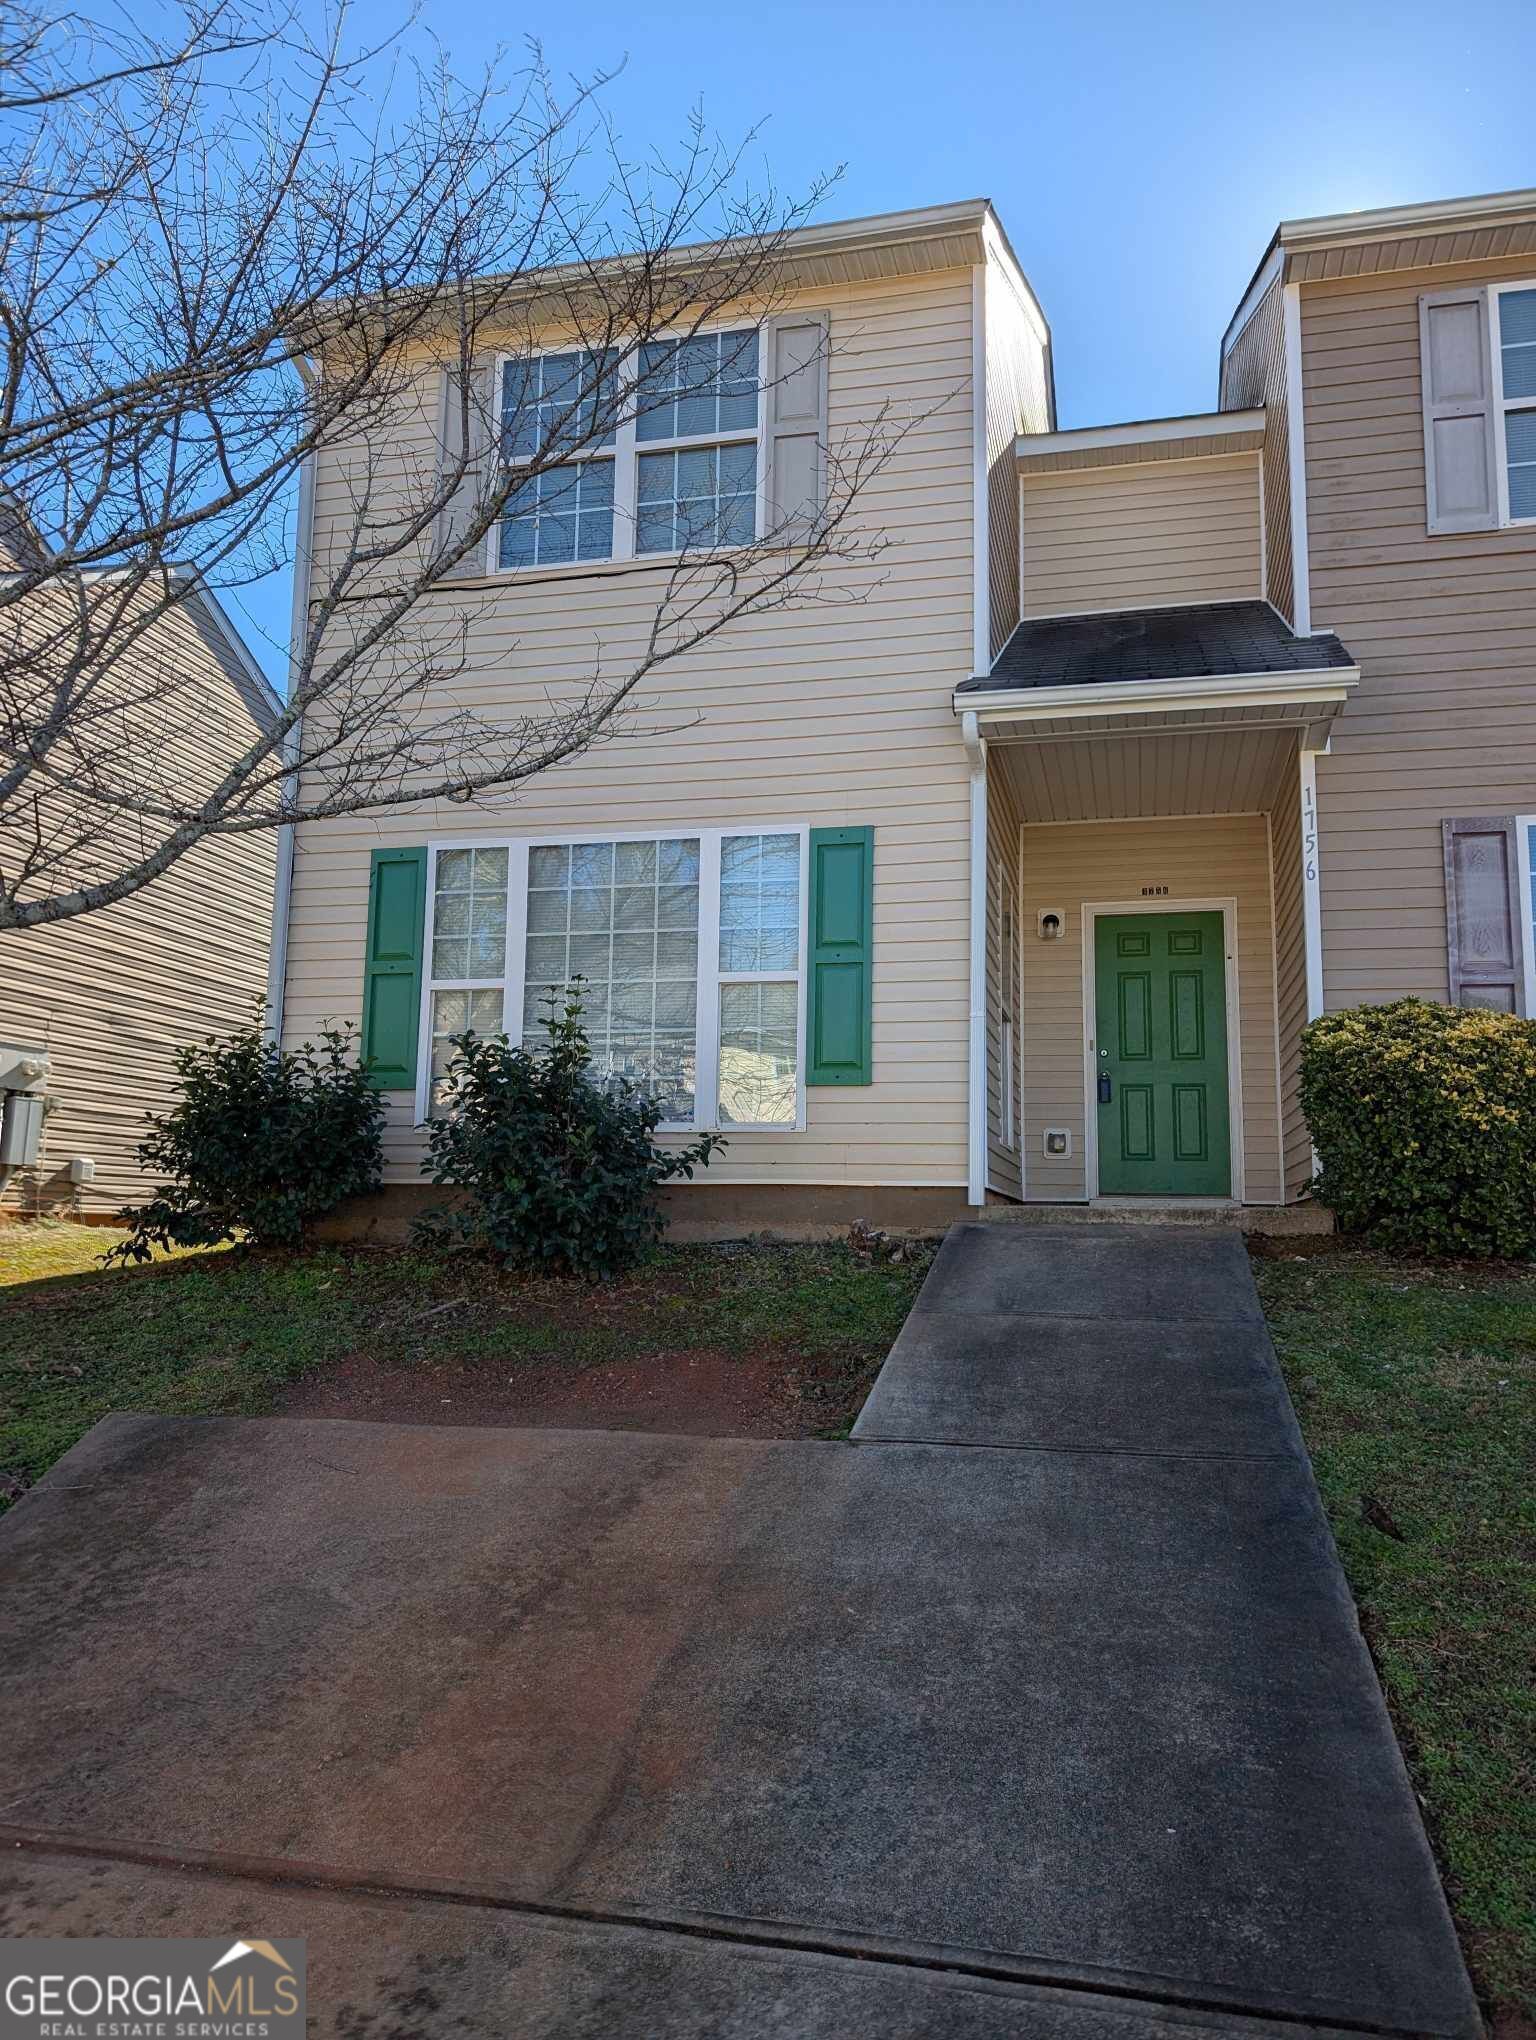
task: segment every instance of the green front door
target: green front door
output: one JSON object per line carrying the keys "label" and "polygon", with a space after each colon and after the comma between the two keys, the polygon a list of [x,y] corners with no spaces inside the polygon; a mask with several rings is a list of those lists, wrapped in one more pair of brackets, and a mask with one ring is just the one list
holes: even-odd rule
{"label": "green front door", "polygon": [[1099,1187],[1101,1194],[1228,1195],[1231,1191],[1224,939],[1224,917],[1218,912],[1101,916],[1095,923],[1096,1021],[1094,1056],[1098,1104]]}

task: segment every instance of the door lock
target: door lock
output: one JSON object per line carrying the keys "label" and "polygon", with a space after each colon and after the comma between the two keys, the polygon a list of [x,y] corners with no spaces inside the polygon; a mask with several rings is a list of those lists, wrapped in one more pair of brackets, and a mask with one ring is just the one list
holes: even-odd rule
{"label": "door lock", "polygon": [[1112,1078],[1106,1073],[1101,1073],[1097,1080],[1097,1095],[1098,1103],[1102,1105],[1110,1103],[1112,1096]]}

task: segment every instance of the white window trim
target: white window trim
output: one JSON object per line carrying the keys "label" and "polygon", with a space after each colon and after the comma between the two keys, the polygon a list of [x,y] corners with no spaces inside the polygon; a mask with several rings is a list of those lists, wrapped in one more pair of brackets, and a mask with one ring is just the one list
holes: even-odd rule
{"label": "white window trim", "polygon": [[1536,411],[1536,397],[1505,398],[1502,368],[1502,316],[1501,299],[1507,294],[1536,290],[1536,279],[1488,285],[1489,314],[1488,325],[1493,417],[1495,422],[1498,518],[1500,528],[1525,529],[1536,525],[1536,516],[1513,517],[1509,508],[1509,459],[1505,420],[1510,411]]}
{"label": "white window trim", "polygon": [[1531,853],[1531,832],[1536,826],[1536,814],[1514,816],[1521,913],[1520,925],[1524,978],[1526,1016],[1536,1018],[1536,881]]}
{"label": "white window trim", "polygon": [[[727,1134],[790,1135],[807,1131],[807,1065],[809,861],[810,825],[800,821],[765,820],[705,828],[682,822],[637,830],[591,829],[579,832],[538,831],[519,837],[476,835],[428,840],[415,1108],[415,1125],[424,1125],[430,1111],[433,994],[443,990],[501,990],[503,997],[503,1028],[513,1040],[520,1038],[509,1025],[514,1011],[521,1027],[526,961],[529,856],[533,847],[566,847],[594,843],[655,842],[677,838],[697,838],[700,846],[700,896],[696,1014],[696,1113],[691,1122],[661,1122],[658,1133],[684,1136],[716,1129]],[[720,986],[727,983],[795,983],[797,987],[797,1061],[796,1116],[793,1126],[782,1122],[720,1122],[718,1093]],[[718,969],[721,844],[727,836],[793,834],[799,843],[798,970],[734,973]],[[508,850],[507,919],[504,977],[471,980],[437,979],[432,972],[437,860],[441,853],[459,849]]]}
{"label": "white window trim", "polygon": [[[486,534],[486,575],[504,580],[533,575],[596,571],[622,564],[663,564],[683,556],[677,551],[636,552],[634,543],[638,514],[639,454],[685,451],[751,443],[757,447],[754,544],[766,529],[766,472],[769,406],[764,402],[763,357],[768,327],[761,321],[723,321],[702,328],[670,328],[646,336],[645,345],[708,338],[723,333],[756,330],[758,347],[758,415],[756,427],[668,439],[639,441],[636,416],[621,413],[612,446],[581,447],[562,457],[558,465],[572,465],[591,460],[612,460],[614,468],[613,548],[605,558],[500,566],[499,555],[502,518],[497,519]],[[499,464],[502,435],[502,404],[506,363],[542,359],[552,355],[596,352],[576,341],[523,350],[501,350],[494,356],[491,455]],[[626,361],[637,352],[637,348],[625,352]],[[712,550],[737,550],[721,545]]]}

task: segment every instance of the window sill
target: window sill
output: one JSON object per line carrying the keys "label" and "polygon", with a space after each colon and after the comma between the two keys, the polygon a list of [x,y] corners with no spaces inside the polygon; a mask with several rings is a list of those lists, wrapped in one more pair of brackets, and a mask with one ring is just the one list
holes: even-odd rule
{"label": "window sill", "polygon": [[[653,553],[626,559],[577,562],[545,566],[489,570],[479,575],[438,582],[430,592],[439,594],[592,579],[604,579],[641,571],[672,570],[684,557],[679,553]],[[786,553],[805,548],[787,543],[777,545],[755,539],[750,547],[719,547],[719,557],[747,551]]]}

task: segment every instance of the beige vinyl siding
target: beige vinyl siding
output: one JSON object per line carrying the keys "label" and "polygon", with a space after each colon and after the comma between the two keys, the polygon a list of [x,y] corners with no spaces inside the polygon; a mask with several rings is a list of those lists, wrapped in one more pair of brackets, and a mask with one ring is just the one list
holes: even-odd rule
{"label": "beige vinyl siding", "polygon": [[[1245,1200],[1256,1205],[1280,1202],[1274,972],[1268,831],[1264,815],[1033,826],[1023,829],[1023,923],[1027,932],[1023,974],[1024,1149],[1030,1200],[1073,1200],[1085,1197],[1083,905],[1140,900],[1144,885],[1167,885],[1168,897],[1147,901],[1149,911],[1177,911],[1181,900],[1230,897],[1237,902],[1237,961]],[[1065,1161],[1043,1155],[1043,1132],[1055,1126],[1071,1131],[1073,1154]],[[1032,936],[1040,911],[1063,911],[1066,931],[1060,940],[1045,942]]]}
{"label": "beige vinyl siding", "polygon": [[[174,1051],[250,1020],[266,988],[276,849],[275,831],[201,843],[147,888],[114,906],[52,925],[0,936],[0,1039],[47,1045],[53,1069],[48,1087],[56,1102],[45,1120],[40,1164],[0,1186],[6,1208],[27,1212],[110,1214],[148,1194],[151,1185],[135,1158],[148,1113],[165,1111],[175,1099]],[[144,733],[185,795],[208,781],[246,747],[270,709],[188,612],[176,612],[125,663],[129,688],[141,686],[172,657],[186,678],[171,730],[157,720]],[[89,1157],[97,1165],[93,1184],[76,1190],[65,1178],[73,1157]],[[142,853],[138,837],[123,830],[122,862]],[[97,847],[97,869],[122,867]]]}
{"label": "beige vinyl siding", "polygon": [[[988,1147],[987,1188],[1014,1199],[1022,1195],[1020,1132],[1019,1011],[1018,965],[1022,950],[1019,895],[1020,819],[1007,774],[988,762],[987,999],[988,1085]],[[1011,1145],[1004,1138],[1004,1003],[1013,1016],[1013,1136]],[[1005,949],[1004,901],[1011,903],[1014,921],[1011,959]]]}
{"label": "beige vinyl siding", "polygon": [[984,269],[989,640],[994,658],[1017,625],[1020,611],[1019,543],[1020,539],[1019,485],[1014,450],[1019,434],[1047,431],[1051,423],[1046,349],[1006,266],[993,255]]}
{"label": "beige vinyl siding", "polygon": [[1293,536],[1289,456],[1289,402],[1286,375],[1282,285],[1277,278],[1233,342],[1222,364],[1221,404],[1224,409],[1241,409],[1263,404],[1266,412],[1262,465],[1265,539],[1265,596],[1288,621],[1295,622]]}
{"label": "beige vinyl siding", "polygon": [[1307,1000],[1299,757],[1293,741],[1288,747],[1274,786],[1270,819],[1274,895],[1276,998],[1278,1028],[1281,1129],[1285,1193],[1288,1200],[1298,1196],[1311,1177],[1311,1144],[1299,1097],[1300,1033],[1307,1020]]}
{"label": "beige vinyl siding", "polygon": [[1428,536],[1419,365],[1418,297],[1424,291],[1536,277],[1536,261],[1525,255],[1514,263],[1421,270],[1303,286],[1301,303],[1313,625],[1337,631],[1361,664],[1361,682],[1317,767],[1326,1006],[1414,994],[1444,1000],[1448,984],[1441,820],[1447,816],[1536,810],[1536,529]]}
{"label": "beige vinyl siding", "polygon": [[[298,837],[288,972],[287,1025],[291,1037],[359,1014],[370,849],[447,837],[504,838],[775,823],[875,827],[873,1084],[809,1089],[805,1133],[737,1133],[702,1181],[962,1185],[967,1178],[968,773],[949,693],[972,669],[974,575],[971,362],[972,273],[969,265],[935,277],[806,294],[803,302],[831,313],[830,429],[834,445],[889,406],[911,429],[859,508],[860,526],[891,541],[874,563],[824,572],[821,602],[749,618],[648,682],[626,734],[544,775],[498,813],[453,806],[309,826]],[[467,617],[471,670],[454,685],[458,700],[515,711],[570,697],[597,672],[622,675],[650,625],[666,570],[648,565],[498,582],[435,602]],[[409,1097],[389,1095],[388,1180],[418,1181],[423,1147]],[[331,465],[318,478],[321,515],[338,511],[341,479]],[[397,453],[402,464],[420,455],[425,420]]]}
{"label": "beige vinyl siding", "polygon": [[1023,488],[1023,610],[1033,616],[1254,598],[1260,590],[1259,465],[1256,453],[1024,477]]}

